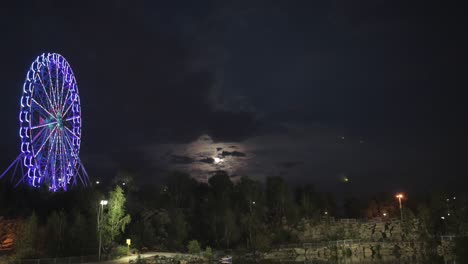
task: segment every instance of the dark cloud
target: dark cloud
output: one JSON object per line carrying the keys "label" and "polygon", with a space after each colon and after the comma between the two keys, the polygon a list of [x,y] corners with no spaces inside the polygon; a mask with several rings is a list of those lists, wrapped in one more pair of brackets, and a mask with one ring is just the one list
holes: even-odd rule
{"label": "dark cloud", "polygon": [[224,151],[220,154],[224,157],[228,156],[239,157],[245,157],[246,155],[247,154],[237,151],[228,152],[230,151]]}
{"label": "dark cloud", "polygon": [[213,164],[214,163],[214,159],[210,157],[211,158],[205,158],[200,160],[200,162],[208,163],[209,164]]}

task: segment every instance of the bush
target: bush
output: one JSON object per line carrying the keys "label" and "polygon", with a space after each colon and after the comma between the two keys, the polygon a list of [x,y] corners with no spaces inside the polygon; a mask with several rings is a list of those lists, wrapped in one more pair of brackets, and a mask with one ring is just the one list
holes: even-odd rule
{"label": "bush", "polygon": [[128,250],[127,246],[117,246],[113,248],[110,255],[111,255],[111,258],[117,258],[122,257],[127,255],[128,251]]}
{"label": "bush", "polygon": [[189,241],[187,248],[189,253],[192,254],[198,254],[202,251],[201,250],[200,246],[197,240],[193,240]]}
{"label": "bush", "polygon": [[207,246],[203,254],[205,258],[208,258],[206,259],[211,260],[213,256],[212,250],[211,247],[209,247]]}
{"label": "bush", "polygon": [[468,247],[468,238],[466,237],[460,237],[462,238],[457,238],[455,242],[455,252],[460,263],[468,263],[468,251],[466,250]]}

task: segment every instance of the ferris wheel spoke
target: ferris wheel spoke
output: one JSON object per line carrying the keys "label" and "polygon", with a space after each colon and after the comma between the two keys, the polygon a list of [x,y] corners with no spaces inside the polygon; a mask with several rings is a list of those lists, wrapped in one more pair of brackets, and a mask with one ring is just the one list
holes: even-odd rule
{"label": "ferris wheel spoke", "polygon": [[[65,82],[65,78],[66,74],[64,74],[63,67],[61,71],[62,73],[62,78],[61,93],[59,94],[63,95],[64,91]],[[60,101],[59,104],[59,109],[62,110],[63,110],[63,103],[64,105],[66,101]],[[67,96],[68,95],[65,95],[65,99]]]}
{"label": "ferris wheel spoke", "polygon": [[35,129],[43,127],[48,126],[59,123],[56,121],[48,123],[47,123],[36,126],[31,127],[31,129]]}
{"label": "ferris wheel spoke", "polygon": [[78,155],[78,153],[76,153],[74,148],[71,143],[71,138],[66,134],[64,134],[65,136],[66,141],[71,152],[77,157]]}
{"label": "ferris wheel spoke", "polygon": [[[64,108],[67,107],[67,103],[68,101],[72,94],[67,93],[66,98],[64,100],[61,108],[62,112],[65,112],[62,110],[66,109]],[[69,109],[72,104],[73,106],[74,101],[71,101],[68,106]],[[70,96],[68,96],[69,94]]]}
{"label": "ferris wheel spoke", "polygon": [[54,108],[54,106],[45,86],[43,82],[42,77],[39,73],[37,73],[40,82],[44,92],[50,105],[53,110]]}
{"label": "ferris wheel spoke", "polygon": [[61,171],[58,173],[59,177],[59,182],[61,177],[61,176],[63,172],[62,162],[64,157],[63,158],[62,148],[60,140],[61,138],[59,134],[58,132],[57,139],[56,146],[57,144],[56,153],[56,160],[58,164],[57,164],[58,166],[57,170]]}
{"label": "ferris wheel spoke", "polygon": [[63,167],[64,182],[66,183],[66,180],[68,176],[67,173],[67,167],[70,162],[70,158],[68,154],[67,156],[67,149],[65,140],[65,136],[63,135],[62,134],[61,141],[62,144],[61,144],[63,156],[64,156],[63,159],[64,162],[62,163]]}
{"label": "ferris wheel spoke", "polygon": [[[68,89],[67,93],[63,102],[62,108],[61,109],[63,113],[65,108],[66,106],[67,108],[67,103],[70,98],[71,99],[71,96],[72,98],[73,93],[70,93],[70,89]],[[70,101],[70,105],[69,103],[68,108],[69,108],[75,103],[75,100],[71,100]],[[66,109],[68,110],[69,110],[69,109]]]}
{"label": "ferris wheel spoke", "polygon": [[52,79],[52,75],[50,69],[51,65],[49,61],[48,60],[48,64],[47,66],[49,81],[51,86],[50,89],[52,94],[54,105],[54,110],[57,105],[57,101],[56,96],[54,89],[54,87]]}
{"label": "ferris wheel spoke", "polygon": [[33,98],[32,97],[32,101],[44,111],[52,117],[54,118],[54,115],[52,114],[43,106]]}
{"label": "ferris wheel spoke", "polygon": [[[49,149],[46,162],[46,166],[45,166],[43,174],[46,175],[46,171],[50,164],[50,158],[51,158],[54,147],[54,144],[52,143],[50,148]],[[54,135],[54,139],[56,137],[55,133]]]}
{"label": "ferris wheel spoke", "polygon": [[55,78],[56,84],[55,88],[57,92],[58,100],[57,106],[60,106],[60,102],[61,100],[59,92],[59,86],[58,84],[59,74],[58,72],[59,68],[57,64],[58,64],[58,60],[56,60],[55,65],[56,73]]}
{"label": "ferris wheel spoke", "polygon": [[82,117],[78,116],[73,116],[75,117],[71,117],[64,120],[67,121],[71,121],[76,119],[80,119]]}
{"label": "ferris wheel spoke", "polygon": [[67,108],[65,112],[63,112],[62,116],[66,116],[66,115],[73,105],[73,104],[74,103],[70,104],[68,108]]}
{"label": "ferris wheel spoke", "polygon": [[41,129],[40,128],[39,132],[36,133],[36,136],[35,134],[32,140],[31,143],[34,143],[42,134],[46,129],[45,127]]}
{"label": "ferris wheel spoke", "polygon": [[49,140],[52,135],[53,135],[55,130],[56,130],[57,126],[55,126],[52,130],[51,132],[45,140],[39,149],[35,154],[34,157],[38,157],[37,156],[42,150],[46,144]]}
{"label": "ferris wheel spoke", "polygon": [[64,126],[66,130],[74,136],[74,137],[79,138],[79,136],[78,136],[72,131],[68,128],[69,127]]}
{"label": "ferris wheel spoke", "polygon": [[58,135],[58,131],[56,131],[55,135],[55,139],[53,143],[54,145],[54,153],[53,155],[54,159],[53,164],[54,164],[53,168],[52,179],[53,183],[52,184],[52,188],[55,189],[56,187],[56,175],[59,174],[60,167],[57,168],[57,164],[58,165],[60,166],[59,162],[60,162],[59,150],[58,145],[58,139],[59,139]]}

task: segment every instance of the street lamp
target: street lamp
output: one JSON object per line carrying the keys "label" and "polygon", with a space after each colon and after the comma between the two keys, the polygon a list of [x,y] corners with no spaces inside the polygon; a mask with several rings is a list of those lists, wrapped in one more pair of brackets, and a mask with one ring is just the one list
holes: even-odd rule
{"label": "street lamp", "polygon": [[442,221],[442,226],[443,224],[442,228],[443,228],[442,234],[447,234],[447,228],[446,217],[442,216],[440,218]]}
{"label": "street lamp", "polygon": [[402,201],[401,201],[404,197],[405,196],[401,193],[398,193],[395,197],[397,198],[399,202],[399,206],[401,218],[401,221],[403,221],[402,205]]}
{"label": "street lamp", "polygon": [[249,206],[250,214],[252,214],[252,205],[254,205],[255,207],[256,203],[255,201],[249,201]]}
{"label": "street lamp", "polygon": [[101,260],[102,234],[102,230],[101,225],[103,214],[103,207],[108,204],[108,200],[102,200],[101,199],[100,204],[102,206],[98,207],[98,215],[97,219],[99,235],[99,242],[98,257],[99,261]]}

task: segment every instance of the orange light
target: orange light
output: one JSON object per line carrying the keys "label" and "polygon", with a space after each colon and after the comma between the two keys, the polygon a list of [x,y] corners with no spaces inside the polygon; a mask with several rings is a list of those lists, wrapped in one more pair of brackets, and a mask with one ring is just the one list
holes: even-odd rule
{"label": "orange light", "polygon": [[400,193],[396,195],[396,198],[401,199],[405,198],[404,197],[404,195]]}

